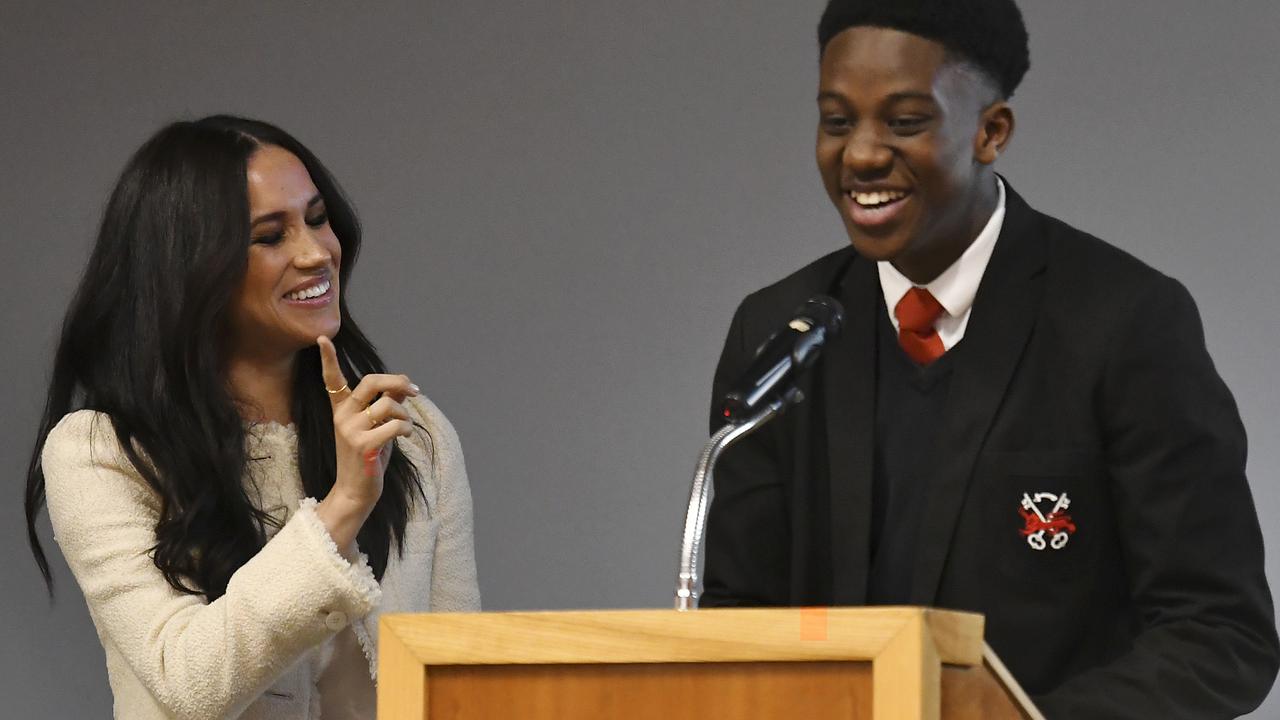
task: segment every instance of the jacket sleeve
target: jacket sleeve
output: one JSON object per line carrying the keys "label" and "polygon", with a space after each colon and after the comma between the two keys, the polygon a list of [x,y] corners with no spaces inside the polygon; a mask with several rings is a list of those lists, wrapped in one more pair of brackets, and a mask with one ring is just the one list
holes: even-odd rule
{"label": "jacket sleeve", "polygon": [[1175,281],[1164,278],[1133,302],[1130,318],[1112,342],[1113,359],[1105,373],[1098,404],[1121,539],[1121,550],[1140,629],[1132,650],[1108,664],[1079,675],[1036,700],[1048,718],[1229,718],[1254,709],[1267,694],[1280,663],[1272,600],[1264,573],[1262,536],[1245,474],[1246,439],[1236,406],[1207,353],[1200,318],[1189,293]]}
{"label": "jacket sleeve", "polygon": [[[718,462],[713,477],[713,498],[708,517],[705,550],[704,588],[700,600],[701,607],[786,605],[788,601],[790,531],[786,491],[779,470],[778,450],[773,433],[766,428],[744,438],[725,451]],[[745,302],[735,313],[714,377],[711,403],[710,428],[713,433],[725,425],[719,402],[753,359],[755,348],[749,346],[744,326]]]}
{"label": "jacket sleeve", "polygon": [[431,461],[431,482],[435,485],[437,502],[435,510],[440,516],[440,528],[436,541],[430,590],[430,607],[433,612],[477,612],[481,610],[474,549],[472,500],[461,445],[456,430],[440,410],[423,397],[411,399],[409,407],[417,422],[427,429],[429,447],[422,448]]}
{"label": "jacket sleeve", "polygon": [[235,717],[308,650],[335,634],[348,621],[365,615],[377,603],[380,589],[362,556],[355,566],[344,559],[314,512],[315,500],[305,498],[297,512],[267,545],[231,577],[226,594],[212,602],[173,589],[158,570],[152,556],[160,501],[120,449],[107,416],[84,410],[66,416],[47,438],[42,455],[48,506],[55,538],[83,592],[103,643],[114,647],[165,710],[176,718]]}

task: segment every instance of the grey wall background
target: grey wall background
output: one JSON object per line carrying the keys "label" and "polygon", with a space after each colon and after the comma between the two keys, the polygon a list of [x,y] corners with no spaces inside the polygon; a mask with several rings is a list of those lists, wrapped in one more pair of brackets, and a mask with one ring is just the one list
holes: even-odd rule
{"label": "grey wall background", "polygon": [[[4,412],[0,414],[0,457],[9,474],[0,524],[0,692],[6,717],[107,717],[111,707],[102,654],[75,584],[54,550],[60,593],[51,609],[25,546],[20,491],[56,333],[111,183],[132,150],[167,120],[229,110],[278,122],[316,149],[355,198],[367,227],[367,246],[351,290],[356,313],[393,366],[413,375],[459,427],[472,477],[482,592],[487,609],[667,606],[689,473],[703,439],[709,379],[733,308],[742,295],[847,242],[813,167],[816,20],[824,2],[780,3],[765,0],[518,2],[468,2],[380,3],[376,9],[311,3],[6,3],[0,7],[0,259]],[[1032,38],[1033,67],[1015,102],[1021,125],[1001,169],[1032,204],[1122,246],[1186,283],[1201,305],[1211,351],[1240,405],[1252,442],[1250,476],[1267,539],[1272,586],[1280,589],[1279,386],[1273,379],[1280,314],[1275,207],[1280,178],[1280,84],[1272,51],[1280,37],[1280,5],[1271,0],[1150,0],[1146,2],[1022,0]],[[1255,716],[1280,717],[1278,699]]]}

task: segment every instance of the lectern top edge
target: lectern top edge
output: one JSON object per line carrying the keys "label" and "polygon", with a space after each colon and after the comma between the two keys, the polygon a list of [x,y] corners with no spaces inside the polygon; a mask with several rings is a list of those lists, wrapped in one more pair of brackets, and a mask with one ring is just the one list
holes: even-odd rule
{"label": "lectern top edge", "polygon": [[797,661],[873,661],[900,633],[916,627],[925,632],[943,663],[972,666],[983,662],[983,617],[977,614],[910,607],[876,607],[872,608],[736,608],[679,612],[672,610],[626,610],[386,615],[381,618],[381,633],[393,635],[422,665],[564,664],[676,662]]}

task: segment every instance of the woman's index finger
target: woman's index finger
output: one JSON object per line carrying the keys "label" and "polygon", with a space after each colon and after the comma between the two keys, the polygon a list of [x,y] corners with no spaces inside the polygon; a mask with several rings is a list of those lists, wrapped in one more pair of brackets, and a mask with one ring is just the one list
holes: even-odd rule
{"label": "woman's index finger", "polygon": [[331,340],[323,335],[317,338],[321,360],[323,381],[326,389],[329,393],[331,402],[336,404],[342,398],[337,391],[347,388],[347,382],[339,364],[336,349]]}

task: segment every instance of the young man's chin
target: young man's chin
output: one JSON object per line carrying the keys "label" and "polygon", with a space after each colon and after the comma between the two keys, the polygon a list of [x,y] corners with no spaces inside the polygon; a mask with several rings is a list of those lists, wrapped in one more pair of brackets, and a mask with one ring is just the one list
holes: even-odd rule
{"label": "young man's chin", "polygon": [[892,236],[881,238],[874,237],[859,232],[849,231],[849,237],[850,241],[856,252],[866,259],[877,262],[886,261],[892,261],[902,254],[909,243],[898,236]]}

